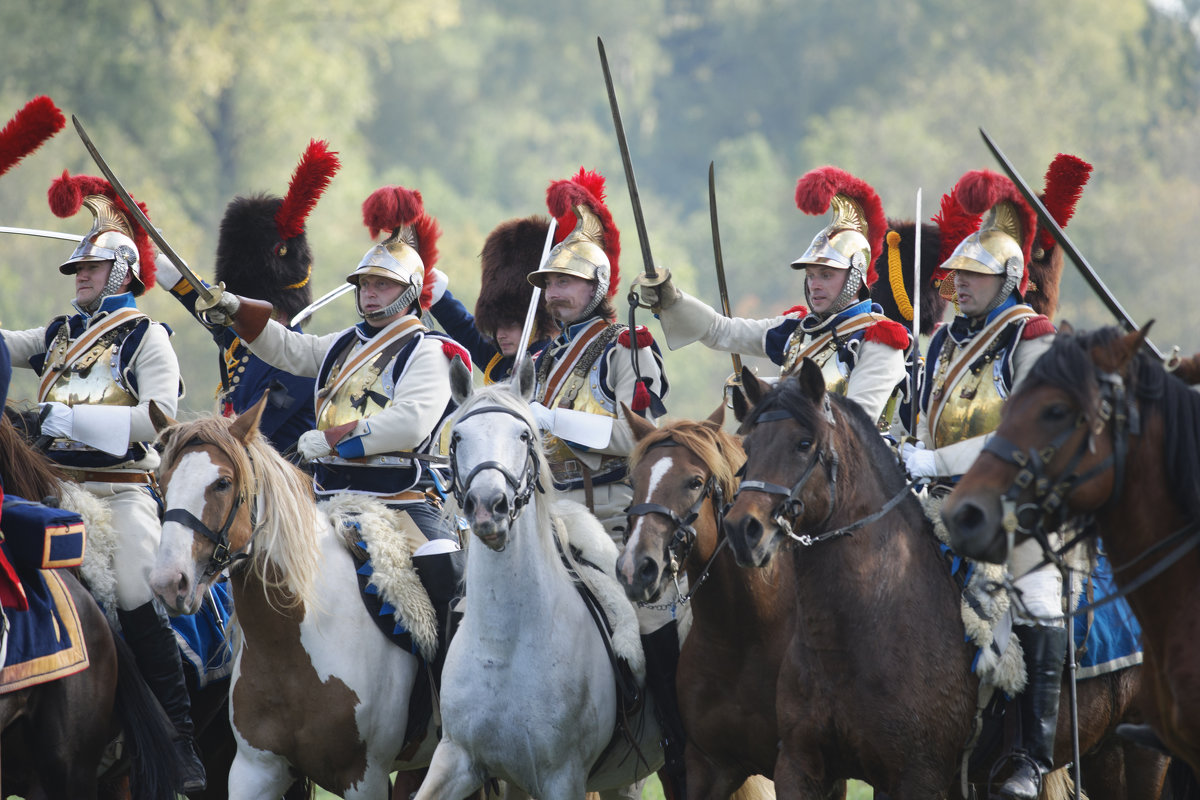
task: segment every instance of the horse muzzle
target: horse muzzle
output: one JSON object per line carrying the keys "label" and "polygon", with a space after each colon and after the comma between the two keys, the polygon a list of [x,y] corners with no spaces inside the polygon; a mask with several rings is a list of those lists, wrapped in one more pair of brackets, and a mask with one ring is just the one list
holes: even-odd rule
{"label": "horse muzzle", "polygon": [[665,574],[664,566],[649,554],[632,552],[628,548],[620,554],[616,564],[617,577],[629,599],[634,602],[651,602],[657,600],[661,593]]}
{"label": "horse muzzle", "polygon": [[724,519],[724,530],[739,566],[750,568],[763,568],[770,562],[776,548],[775,543],[782,533],[774,522],[765,522],[753,511],[738,514],[731,511]]}
{"label": "horse muzzle", "polygon": [[973,492],[961,495],[955,491],[947,499],[941,511],[942,518],[947,528],[952,549],[958,554],[981,561],[1000,564],[1006,561],[1008,554],[1008,540],[1004,533],[1002,508],[999,496],[992,493]]}
{"label": "horse muzzle", "polygon": [[191,580],[185,572],[151,573],[150,586],[155,595],[163,604],[171,616],[196,614],[200,609],[204,594],[201,585]]}
{"label": "horse muzzle", "polygon": [[485,546],[494,551],[503,550],[506,544],[511,524],[512,501],[505,492],[497,488],[482,487],[469,490],[465,495],[462,510],[468,520],[475,535]]}

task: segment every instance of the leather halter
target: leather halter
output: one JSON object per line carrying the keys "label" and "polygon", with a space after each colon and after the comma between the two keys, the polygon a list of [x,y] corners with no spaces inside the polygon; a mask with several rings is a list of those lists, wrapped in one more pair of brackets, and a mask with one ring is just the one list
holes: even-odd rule
{"label": "leather halter", "polygon": [[[248,557],[249,541],[246,548],[233,554],[230,550],[229,531],[245,499],[245,493],[239,493],[230,508],[220,530],[214,531],[200,519],[184,508],[167,509],[162,516],[162,522],[175,522],[203,535],[215,544],[214,551],[207,563],[203,574],[205,578],[218,573],[237,562]],[[197,437],[190,440],[179,449],[180,453],[189,448],[213,444]],[[250,511],[250,522],[252,530],[256,525],[256,512],[252,504]]]}
{"label": "leather halter", "polygon": [[535,489],[540,493],[544,492],[538,474],[536,444],[538,438],[520,413],[503,406],[496,405],[475,408],[465,413],[455,421],[455,427],[464,420],[474,416],[490,413],[505,413],[517,419],[529,428],[523,436],[526,441],[526,456],[520,476],[514,475],[504,463],[494,460],[483,461],[474,466],[465,478],[461,480],[457,462],[457,447],[461,436],[456,432],[452,432],[448,455],[453,477],[451,491],[460,508],[464,505],[463,496],[469,491],[471,484],[477,475],[486,470],[498,471],[514,492],[514,499],[507,516],[509,523],[513,523],[531,498]]}

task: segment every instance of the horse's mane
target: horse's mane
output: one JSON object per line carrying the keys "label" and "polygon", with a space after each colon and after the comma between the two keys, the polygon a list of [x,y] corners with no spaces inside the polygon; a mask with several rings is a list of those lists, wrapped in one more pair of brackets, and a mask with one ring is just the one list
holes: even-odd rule
{"label": "horse's mane", "polygon": [[629,458],[629,469],[631,473],[650,449],[666,441],[673,441],[693,453],[709,467],[725,498],[732,498],[737,488],[736,472],[746,460],[740,440],[710,423],[687,420],[675,420],[652,432],[638,442]]}
{"label": "horse's mane", "polygon": [[6,494],[16,495],[31,501],[40,502],[49,497],[58,497],[61,493],[62,474],[46,456],[31,446],[17,429],[9,417],[10,413],[18,413],[7,408],[0,422],[0,480]]}
{"label": "horse's mane", "polygon": [[284,605],[297,605],[312,601],[315,581],[320,561],[316,536],[317,510],[309,477],[284,459],[256,429],[245,443],[230,433],[231,420],[215,415],[175,424],[161,433],[160,440],[164,445],[162,471],[176,462],[182,449],[199,441],[214,446],[229,459],[239,479],[238,490],[255,512],[255,527],[250,567],[263,584],[265,593],[274,588],[288,598]]}
{"label": "horse's mane", "polygon": [[[1200,439],[1200,396],[1177,377],[1169,373],[1143,348],[1136,353],[1124,376],[1127,388],[1139,401],[1143,412],[1162,414],[1166,424],[1163,446],[1164,468],[1169,487],[1189,519],[1200,519],[1200,449],[1195,445]],[[1039,358],[1018,391],[1023,392],[1040,385],[1053,386],[1062,390],[1083,409],[1096,409],[1100,388],[1097,367],[1091,357],[1092,350],[1110,348],[1125,332],[1117,326],[1109,326],[1092,331],[1060,332],[1046,353]]]}

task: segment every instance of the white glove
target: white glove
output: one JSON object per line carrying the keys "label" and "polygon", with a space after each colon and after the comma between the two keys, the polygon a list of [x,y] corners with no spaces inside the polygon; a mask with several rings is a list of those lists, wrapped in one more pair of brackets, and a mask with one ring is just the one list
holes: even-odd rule
{"label": "white glove", "polygon": [[645,275],[640,275],[634,281],[633,289],[640,295],[642,304],[651,308],[654,313],[658,313],[662,310],[670,308],[680,298],[680,291],[675,287],[668,268],[660,266],[656,268],[663,281],[655,285],[646,285],[642,283]]}
{"label": "white glove", "polygon": [[924,442],[918,442],[914,445],[908,442],[901,444],[900,454],[909,475],[914,478],[931,478],[937,475],[934,451],[926,450]]}
{"label": "white glove", "polygon": [[157,284],[163,288],[169,290],[173,288],[183,279],[183,275],[167,257],[160,252],[155,258],[156,280]]}
{"label": "white glove", "polygon": [[38,405],[42,410],[49,409],[41,424],[41,434],[52,436],[56,438],[73,438],[73,412],[71,408],[60,402],[46,402]]}
{"label": "white glove", "polygon": [[530,406],[531,411],[541,431],[551,432],[553,428],[554,412],[541,403],[533,402]]}
{"label": "white glove", "polygon": [[432,270],[433,275],[432,294],[432,303],[435,304],[443,298],[448,286],[449,279],[447,274],[436,268]]}
{"label": "white glove", "polygon": [[309,462],[317,458],[330,455],[333,451],[329,445],[324,431],[318,430],[311,430],[301,434],[297,442],[297,451],[304,462]]}
{"label": "white glove", "polygon": [[236,317],[240,304],[240,297],[228,291],[221,291],[214,306],[201,312],[213,325],[230,326]]}

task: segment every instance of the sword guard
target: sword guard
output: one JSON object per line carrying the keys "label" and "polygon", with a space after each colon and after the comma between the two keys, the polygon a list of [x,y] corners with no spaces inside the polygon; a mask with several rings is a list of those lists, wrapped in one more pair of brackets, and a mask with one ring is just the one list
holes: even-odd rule
{"label": "sword guard", "polygon": [[216,285],[208,287],[209,291],[209,297],[205,298],[202,294],[197,299],[195,305],[196,312],[202,314],[212,309],[218,305],[222,296],[226,290],[225,284],[223,281]]}

